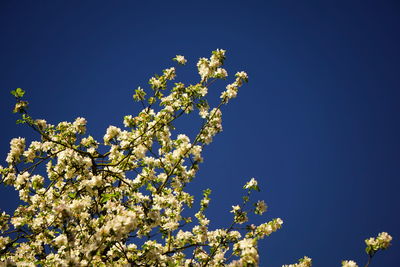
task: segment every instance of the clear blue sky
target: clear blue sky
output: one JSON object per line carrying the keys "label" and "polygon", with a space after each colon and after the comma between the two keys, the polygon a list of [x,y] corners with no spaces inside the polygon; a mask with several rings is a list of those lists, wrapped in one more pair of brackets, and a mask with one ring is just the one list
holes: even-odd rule
{"label": "clear blue sky", "polygon": [[[152,75],[173,64],[170,59],[177,54],[184,54],[190,60],[181,77],[194,78],[194,64],[199,57],[208,56],[211,50],[222,48],[227,50],[227,67],[230,74],[240,69],[248,72],[251,81],[239,93],[238,98],[224,108],[224,130],[205,151],[205,162],[190,189],[198,195],[201,189],[209,187],[213,190],[211,206],[208,214],[214,226],[222,226],[230,220],[229,208],[240,200],[243,183],[251,177],[257,177],[263,190],[256,197],[266,201],[269,207],[266,219],[281,217],[284,221],[284,228],[260,243],[261,266],[277,266],[294,262],[304,255],[313,257],[315,266],[331,267],[340,265],[341,259],[354,259],[361,264],[365,264],[364,239],[383,231],[389,232],[394,238],[393,246],[387,251],[377,254],[372,266],[399,267],[400,257],[399,249],[400,127],[400,74],[400,3],[395,1],[179,1],[20,1],[3,0],[0,4],[0,99],[2,130],[0,134],[0,153],[3,166],[11,137],[33,136],[27,128],[15,125],[16,116],[11,113],[13,100],[8,91],[19,87],[26,88],[32,114],[53,123],[82,116],[87,118],[90,132],[99,139],[109,124],[122,125],[122,116],[138,111],[138,107],[131,99],[133,88],[145,86]],[[1,208],[9,211],[16,206],[16,192],[1,188]],[[212,88],[219,93],[222,83]],[[183,127],[191,128],[190,122],[183,122]]]}

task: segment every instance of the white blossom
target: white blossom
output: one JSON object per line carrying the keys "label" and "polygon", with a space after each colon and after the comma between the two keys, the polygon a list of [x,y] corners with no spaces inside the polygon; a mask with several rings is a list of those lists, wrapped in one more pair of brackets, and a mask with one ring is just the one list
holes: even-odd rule
{"label": "white blossom", "polygon": [[187,61],[184,56],[180,55],[175,55],[177,56],[173,59],[176,61],[180,64],[183,65],[185,65]]}
{"label": "white blossom", "polygon": [[19,137],[17,138],[13,138],[10,143],[11,146],[10,151],[7,156],[6,162],[10,164],[14,162],[18,162],[20,160],[20,156],[23,154],[25,147],[25,139],[23,138]]}
{"label": "white blossom", "polygon": [[357,263],[351,260],[347,261],[346,259],[346,261],[342,261],[342,267],[358,267],[358,265],[356,264]]}

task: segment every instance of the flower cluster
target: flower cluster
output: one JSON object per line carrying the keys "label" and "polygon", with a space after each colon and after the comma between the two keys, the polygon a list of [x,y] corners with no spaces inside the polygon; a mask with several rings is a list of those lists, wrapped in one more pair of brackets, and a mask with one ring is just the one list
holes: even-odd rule
{"label": "flower cluster", "polygon": [[388,233],[384,232],[382,232],[375,238],[371,237],[371,238],[365,240],[366,246],[367,244],[366,252],[371,255],[375,254],[375,253],[379,250],[387,249],[391,244],[392,238]]}
{"label": "flower cluster", "polygon": [[226,70],[222,67],[223,64],[225,59],[225,55],[226,51],[221,49],[217,49],[217,50],[212,52],[212,57],[211,55],[210,59],[204,58],[200,58],[197,64],[198,71],[201,78],[201,82],[206,82],[208,79],[213,78],[225,79],[228,75]]}
{"label": "flower cluster", "polygon": [[185,65],[187,61],[184,56],[180,55],[178,55],[174,58],[172,59],[182,65]]}
{"label": "flower cluster", "polygon": [[20,160],[21,155],[24,153],[25,147],[25,139],[20,137],[16,138],[13,138],[10,143],[11,147],[10,146],[10,151],[7,156],[6,162],[10,164],[14,162],[19,162]]}
{"label": "flower cluster", "polygon": [[311,267],[312,265],[312,259],[306,256],[304,257],[303,258],[299,260],[299,263],[287,265],[283,265],[282,267]]}
{"label": "flower cluster", "polygon": [[349,260],[350,261],[344,260],[346,261],[342,261],[342,267],[358,267],[358,266],[355,261]]}
{"label": "flower cluster", "polygon": [[222,92],[220,97],[224,103],[226,103],[230,100],[228,99],[235,98],[237,95],[238,89],[243,83],[248,81],[248,78],[247,73],[243,72],[237,72],[235,76],[236,76],[236,80],[232,83],[227,85],[226,88],[226,90]]}

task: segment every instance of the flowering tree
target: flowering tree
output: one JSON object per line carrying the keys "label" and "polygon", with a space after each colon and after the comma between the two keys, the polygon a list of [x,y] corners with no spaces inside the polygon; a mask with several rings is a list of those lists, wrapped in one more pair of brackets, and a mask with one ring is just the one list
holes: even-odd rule
{"label": "flowering tree", "polygon": [[[133,96],[134,100],[141,103],[143,110],[136,116],[128,115],[123,118],[125,130],[109,125],[103,140],[98,141],[86,133],[86,119],[78,118],[73,122],[61,122],[54,126],[41,119],[33,119],[27,111],[28,102],[23,100],[25,91],[19,88],[11,92],[16,99],[14,112],[22,115],[17,122],[29,125],[40,137],[40,141],[33,141],[28,146],[22,137],[11,139],[11,149],[6,158],[7,167],[0,167],[2,184],[14,186],[24,204],[19,206],[12,215],[3,212],[0,216],[0,260],[11,266],[121,266],[258,266],[257,242],[282,227],[283,221],[277,218],[259,225],[249,224],[248,213],[262,215],[267,209],[265,201],[258,201],[250,205],[251,193],[259,190],[257,181],[253,178],[243,186],[245,193],[241,204],[232,207],[232,221],[224,228],[211,230],[205,212],[209,204],[211,189],[204,190],[199,209],[193,209],[194,196],[185,191],[185,186],[193,180],[203,159],[201,154],[204,147],[212,142],[214,136],[222,130],[222,106],[237,96],[238,89],[249,79],[245,72],[237,72],[234,79],[220,95],[220,104],[210,108],[206,98],[209,86],[217,79],[227,80],[228,73],[223,67],[225,50],[215,50],[209,59],[201,57],[197,64],[200,80],[195,85],[186,85],[179,82],[170,84],[177,74],[174,67],[163,70],[162,75],[153,77],[149,80],[151,89],[145,90],[139,87]],[[194,140],[181,133],[176,133],[173,124],[180,117],[197,111],[203,122]],[[377,239],[367,239],[367,252],[371,258],[378,250],[387,248],[392,240],[388,234],[382,232]],[[311,258],[305,257],[296,264],[284,266],[311,266]],[[185,65],[186,59],[180,54],[173,59],[180,65]],[[183,209],[191,210],[195,218],[183,216]],[[342,266],[358,266],[352,261],[343,261]],[[37,172],[38,165],[45,165],[45,173]]]}

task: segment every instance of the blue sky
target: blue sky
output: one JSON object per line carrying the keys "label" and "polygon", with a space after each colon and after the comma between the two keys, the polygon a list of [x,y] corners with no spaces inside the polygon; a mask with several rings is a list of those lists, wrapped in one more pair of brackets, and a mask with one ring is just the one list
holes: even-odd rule
{"label": "blue sky", "polygon": [[[205,159],[198,176],[189,189],[196,194],[209,187],[213,190],[209,216],[216,228],[229,224],[231,206],[240,201],[243,185],[251,176],[258,179],[262,189],[255,197],[266,201],[270,208],[265,219],[282,217],[285,227],[260,243],[261,266],[279,266],[293,262],[305,255],[314,258],[314,266],[340,266],[341,259],[353,259],[363,265],[368,257],[364,252],[364,239],[386,230],[394,237],[393,247],[377,255],[371,266],[399,266],[399,229],[400,115],[400,50],[400,4],[396,1],[103,1],[19,1],[3,0],[0,4],[0,101],[2,125],[0,136],[0,153],[3,166],[11,137],[20,136],[35,137],[26,127],[15,125],[16,116],[11,113],[13,100],[8,91],[19,87],[26,88],[32,114],[53,123],[82,116],[88,120],[89,132],[100,139],[109,124],[120,126],[124,115],[133,114],[140,108],[131,100],[133,89],[146,86],[149,77],[174,63],[169,60],[177,54],[185,55],[189,62],[187,67],[178,70],[178,77],[194,83],[196,78],[194,65],[199,57],[209,56],[210,51],[220,48],[227,50],[227,71],[232,74],[239,70],[247,70],[251,81],[239,92],[238,98],[223,109],[223,131],[205,151]],[[15,191],[1,188],[1,209],[12,210],[17,204]],[[223,82],[210,89],[211,95],[217,96],[223,88]],[[180,124],[185,130],[195,126],[190,120]]]}

